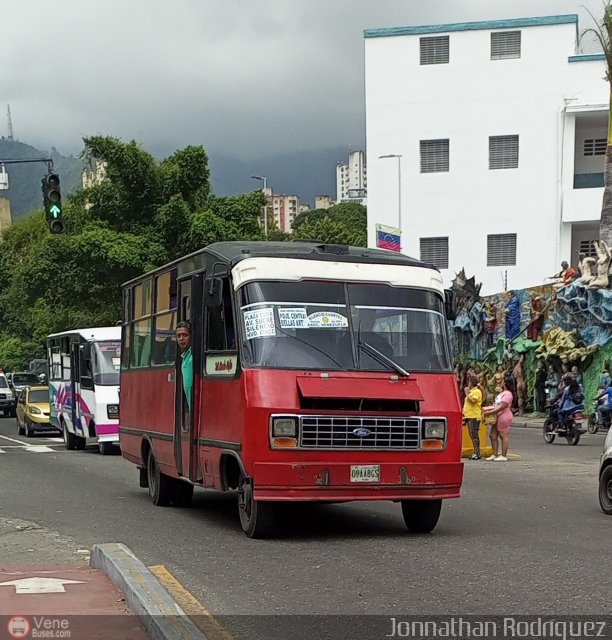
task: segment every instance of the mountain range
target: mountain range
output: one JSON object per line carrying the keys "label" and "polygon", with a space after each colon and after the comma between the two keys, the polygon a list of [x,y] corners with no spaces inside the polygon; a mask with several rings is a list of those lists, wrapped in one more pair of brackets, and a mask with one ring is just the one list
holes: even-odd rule
{"label": "mountain range", "polygon": [[[328,195],[335,199],[336,164],[341,161],[346,161],[349,151],[345,148],[330,148],[309,152],[298,152],[258,158],[253,160],[216,154],[209,156],[212,192],[221,196],[250,192],[261,187],[261,181],[253,180],[252,175],[266,176],[268,185],[275,193],[299,196],[301,202],[314,206],[315,195]],[[47,170],[43,163],[24,164],[6,165],[6,171],[9,175],[9,189],[0,193],[10,199],[13,220],[17,220],[34,210],[43,208],[40,182]],[[61,176],[61,193],[65,196],[81,186],[83,163],[78,157],[61,155],[53,146],[50,152],[38,149],[19,141],[0,138],[0,166],[3,161],[43,158],[53,158],[54,170]]]}

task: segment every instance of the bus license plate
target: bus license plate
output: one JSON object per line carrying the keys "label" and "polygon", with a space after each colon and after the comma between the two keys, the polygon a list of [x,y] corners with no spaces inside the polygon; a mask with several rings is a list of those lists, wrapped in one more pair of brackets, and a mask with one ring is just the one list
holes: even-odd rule
{"label": "bus license plate", "polygon": [[376,483],[380,482],[380,465],[352,465],[350,469],[350,482],[372,483]]}

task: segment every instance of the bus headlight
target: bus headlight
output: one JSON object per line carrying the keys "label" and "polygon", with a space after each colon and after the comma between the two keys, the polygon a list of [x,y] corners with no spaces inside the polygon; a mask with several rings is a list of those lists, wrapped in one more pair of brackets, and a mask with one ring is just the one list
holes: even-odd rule
{"label": "bus headlight", "polygon": [[272,433],[273,437],[296,437],[297,431],[297,422],[295,418],[288,418],[285,417],[281,418],[273,418],[272,427]]}
{"label": "bus headlight", "polygon": [[446,433],[446,423],[441,420],[423,420],[423,439],[437,439],[444,440]]}

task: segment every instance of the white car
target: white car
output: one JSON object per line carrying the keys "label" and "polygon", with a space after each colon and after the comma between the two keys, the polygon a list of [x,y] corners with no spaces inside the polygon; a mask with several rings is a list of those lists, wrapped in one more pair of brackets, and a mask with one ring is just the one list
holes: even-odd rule
{"label": "white car", "polygon": [[0,373],[0,411],[4,415],[8,414],[14,417],[16,414],[16,402],[15,395],[9,384],[8,380],[4,373]]}
{"label": "white car", "polygon": [[610,428],[605,439],[604,448],[601,460],[599,476],[599,499],[602,510],[608,515],[612,515],[612,428]]}

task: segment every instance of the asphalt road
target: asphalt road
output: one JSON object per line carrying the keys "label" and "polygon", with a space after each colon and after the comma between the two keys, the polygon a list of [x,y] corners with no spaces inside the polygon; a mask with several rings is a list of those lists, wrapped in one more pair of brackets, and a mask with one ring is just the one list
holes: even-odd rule
{"label": "asphalt road", "polygon": [[[84,451],[65,451],[60,440],[42,436],[29,440],[17,435],[14,420],[1,419],[0,432],[0,518],[30,521],[81,548],[104,542],[124,542],[147,564],[164,564],[213,614],[372,614],[392,616],[407,614],[606,614],[610,612],[610,539],[612,520],[600,511],[597,499],[597,470],[604,436],[585,435],[578,446],[544,444],[539,430],[513,429],[510,451],[519,457],[507,463],[467,461],[462,499],[445,503],[439,525],[433,534],[424,536],[407,534],[398,505],[388,503],[289,506],[283,509],[282,526],[275,540],[262,541],[246,539],[239,526],[235,497],[198,490],[190,509],[158,508],[151,504],[147,491],[139,488],[136,468],[119,456],[100,456],[95,448]],[[32,561],[37,551],[23,552],[23,562]]]}

